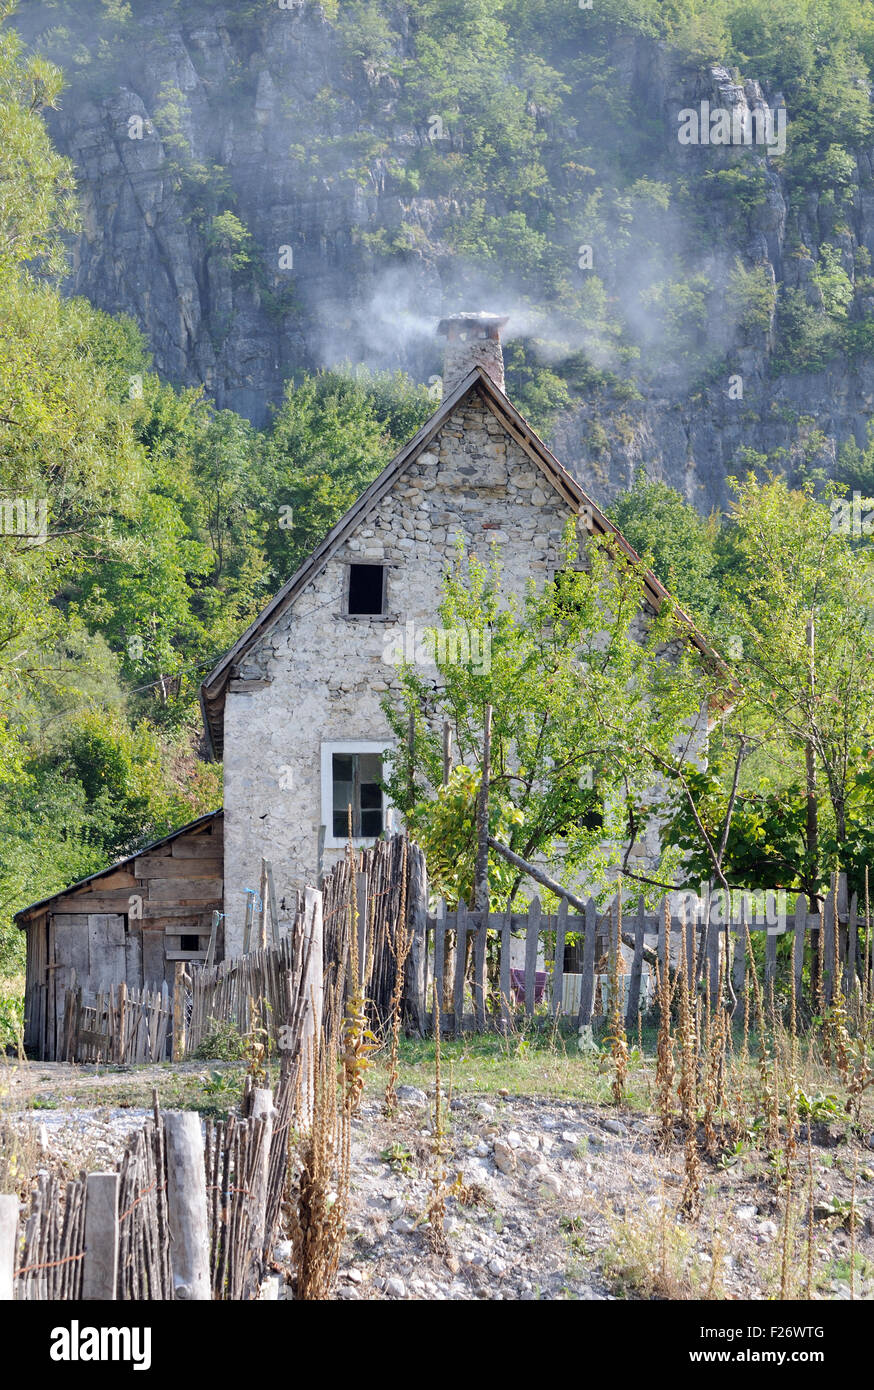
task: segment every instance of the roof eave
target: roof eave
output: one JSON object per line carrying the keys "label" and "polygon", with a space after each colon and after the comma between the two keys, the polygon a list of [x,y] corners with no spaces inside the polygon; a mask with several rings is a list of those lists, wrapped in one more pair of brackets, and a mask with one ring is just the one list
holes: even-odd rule
{"label": "roof eave", "polygon": [[12,920],[20,930],[25,928],[35,916],[39,915],[53,902],[62,897],[74,892],[99,879],[118,870],[139,857],[176,839],[183,834],[223,815],[224,807],[212,812],[206,813],[167,835],[144,846],[133,853],[43,899],[31,904],[15,913]]}

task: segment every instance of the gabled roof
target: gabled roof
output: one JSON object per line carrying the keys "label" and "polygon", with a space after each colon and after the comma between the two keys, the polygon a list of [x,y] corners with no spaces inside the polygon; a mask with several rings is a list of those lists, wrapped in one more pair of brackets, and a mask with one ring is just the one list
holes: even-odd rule
{"label": "gabled roof", "polygon": [[[202,682],[200,696],[205,727],[214,755],[221,757],[223,749],[223,713],[227,686],[237,664],[292,604],[308,583],[316,577],[349,535],[390,490],[399,475],[425,449],[469,392],[476,392],[568,504],[570,511],[584,514],[591,533],[612,536],[620,551],[637,565],[641,559],[614,524],[601,511],[482,368],[476,366],[441,403],[439,408],[373,481]],[[646,594],[657,611],[669,593],[650,570],[645,575]],[[678,616],[701,651],[717,659],[688,615],[678,608]]]}
{"label": "gabled roof", "polygon": [[223,816],[223,808],[202,816],[159,839],[146,845],[103,869],[66,887],[51,895],[20,910],[13,918],[20,928],[25,927],[30,919],[44,910],[49,904],[110,874],[155,849],[172,842],[184,834],[201,828]]}

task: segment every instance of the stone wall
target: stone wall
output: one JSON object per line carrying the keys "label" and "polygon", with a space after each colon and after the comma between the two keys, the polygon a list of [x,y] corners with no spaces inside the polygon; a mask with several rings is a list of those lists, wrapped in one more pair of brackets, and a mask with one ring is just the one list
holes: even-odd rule
{"label": "stone wall", "polygon": [[[494,543],[500,546],[505,585],[521,593],[529,576],[542,583],[559,558],[569,508],[476,394],[467,396],[429,446],[397,479],[392,489],[245,660],[240,678],[267,680],[261,689],[228,692],[225,720],[225,902],[228,954],[240,947],[244,914],[244,889],[258,885],[261,854],[273,862],[278,897],[293,911],[293,888],[315,882],[321,869],[329,868],[342,851],[320,850],[321,800],[321,743],[326,740],[391,740],[380,703],[396,676],[389,649],[406,635],[436,621],[443,573],[453,556],[456,536],[461,534],[469,551],[486,560]],[[343,617],[345,569],[350,560],[384,561],[388,568],[386,618]]]}
{"label": "stone wall", "polygon": [[445,347],[443,378],[443,396],[447,397],[475,366],[482,367],[501,391],[505,390],[505,381],[502,346],[499,338],[478,338],[468,341],[450,338]]}

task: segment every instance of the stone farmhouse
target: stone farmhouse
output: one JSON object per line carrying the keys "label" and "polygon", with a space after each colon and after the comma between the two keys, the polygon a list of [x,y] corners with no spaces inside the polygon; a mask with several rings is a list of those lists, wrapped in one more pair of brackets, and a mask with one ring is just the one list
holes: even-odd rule
{"label": "stone farmhouse", "polygon": [[[493,543],[499,544],[505,584],[521,591],[530,576],[545,584],[559,566],[561,541],[570,515],[590,533],[610,533],[633,560],[635,552],[537,436],[505,395],[500,316],[463,312],[441,321],[438,332],[446,337],[442,403],[430,419],[388,465],[203,682],[201,707],[214,754],[224,759],[224,889],[227,950],[240,950],[247,889],[257,888],[262,854],[275,865],[278,898],[292,911],[296,889],[319,878],[345,850],[349,803],[353,808],[353,833],[364,843],[394,825],[394,814],[380,790],[383,754],[392,741],[381,703],[395,673],[392,648],[436,621],[442,578],[461,535],[466,551],[485,560]],[[667,593],[653,574],[647,580],[647,599],[656,609]]]}
{"label": "stone farmhouse", "polygon": [[[560,566],[561,544],[569,516],[589,534],[609,534],[633,561],[637,554],[533,431],[505,394],[500,331],[506,320],[493,314],[461,313],[442,320],[438,330],[446,339],[442,402],[432,416],[367,489],[206,678],[200,694],[204,720],[213,754],[224,761],[223,809],[17,915],[18,926],[27,931],[26,1040],[40,1056],[52,1057],[62,1018],[64,990],[72,971],[92,994],[124,981],[132,988],[172,981],[176,961],[204,959],[214,912],[225,914],[216,944],[217,960],[242,951],[247,893],[259,888],[262,856],[272,865],[280,928],[293,920],[299,889],[318,882],[345,850],[350,803],[355,841],[364,845],[400,824],[379,786],[392,737],[380,704],[396,675],[397,644],[435,624],[444,576],[460,536],[467,552],[484,560],[497,542],[506,586],[522,590],[530,576],[545,584]],[[652,573],[646,581],[647,605],[655,612],[667,593]],[[689,622],[690,638],[704,651],[703,641]]]}

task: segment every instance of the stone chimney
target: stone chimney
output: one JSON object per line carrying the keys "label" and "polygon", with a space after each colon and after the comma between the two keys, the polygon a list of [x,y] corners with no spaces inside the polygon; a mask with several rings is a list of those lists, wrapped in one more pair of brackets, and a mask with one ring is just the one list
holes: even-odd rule
{"label": "stone chimney", "polygon": [[480,311],[454,314],[440,321],[437,332],[446,335],[443,378],[443,398],[447,397],[475,366],[482,368],[500,390],[504,391],[504,370],[500,331],[507,321],[506,317]]}

